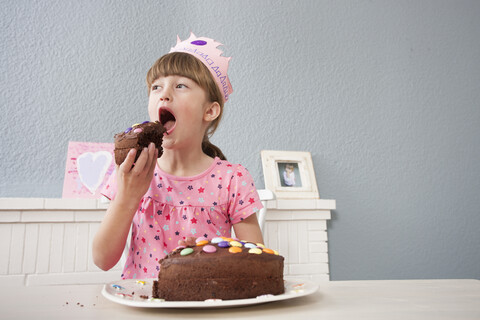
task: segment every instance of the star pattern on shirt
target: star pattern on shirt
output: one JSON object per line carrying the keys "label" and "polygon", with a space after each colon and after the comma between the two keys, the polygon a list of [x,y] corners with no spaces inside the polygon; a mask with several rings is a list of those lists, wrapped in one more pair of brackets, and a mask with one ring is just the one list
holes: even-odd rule
{"label": "star pattern on shirt", "polygon": [[[137,278],[154,277],[158,270],[158,261],[172,250],[178,246],[178,241],[187,237],[208,237],[224,236],[229,237],[232,224],[242,221],[250,215],[258,211],[261,204],[255,192],[253,180],[246,169],[239,165],[233,165],[225,161],[217,161],[212,166],[209,172],[194,178],[182,179],[165,175],[157,168],[152,182],[147,192],[140,202],[132,223],[131,244],[122,278]],[[113,197],[117,191],[116,184],[108,184]]]}

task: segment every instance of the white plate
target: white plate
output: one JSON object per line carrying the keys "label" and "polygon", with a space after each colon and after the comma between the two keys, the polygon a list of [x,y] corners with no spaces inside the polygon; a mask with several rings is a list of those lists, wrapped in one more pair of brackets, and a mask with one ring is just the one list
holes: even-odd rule
{"label": "white plate", "polygon": [[318,285],[308,281],[294,280],[285,280],[285,293],[278,295],[265,295],[254,298],[247,299],[227,300],[184,301],[166,301],[151,298],[152,290],[152,284],[155,279],[144,279],[140,280],[130,279],[126,279],[108,283],[104,285],[102,293],[106,298],[114,302],[128,306],[150,308],[221,308],[237,306],[252,305],[301,297],[317,292]]}

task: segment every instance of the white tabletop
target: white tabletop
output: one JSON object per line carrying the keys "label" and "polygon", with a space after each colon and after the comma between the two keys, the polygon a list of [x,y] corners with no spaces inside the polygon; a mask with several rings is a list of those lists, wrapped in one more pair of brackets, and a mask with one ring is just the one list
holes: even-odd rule
{"label": "white tabletop", "polygon": [[156,319],[160,318],[185,319],[197,318],[202,319],[254,319],[258,318],[267,319],[387,319],[480,319],[480,280],[397,280],[395,281],[342,281],[320,282],[319,290],[311,295],[294,299],[250,306],[221,309],[154,309],[123,306],[110,301],[103,297],[101,293],[103,285],[65,285],[22,287],[2,287],[0,294],[0,319]]}

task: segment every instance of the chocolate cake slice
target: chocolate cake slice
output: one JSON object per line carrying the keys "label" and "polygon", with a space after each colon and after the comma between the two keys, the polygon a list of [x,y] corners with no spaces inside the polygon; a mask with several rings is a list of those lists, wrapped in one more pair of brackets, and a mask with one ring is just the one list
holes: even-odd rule
{"label": "chocolate cake slice", "polygon": [[253,298],[264,295],[279,295],[285,292],[283,275],[284,267],[284,257],[280,256],[277,251],[266,248],[261,244],[256,244],[234,240],[229,238],[215,238],[210,241],[198,238],[196,246],[180,247],[171,252],[165,257],[159,261],[160,269],[157,280],[152,285],[152,297],[172,301],[201,301],[211,299],[220,299],[225,300]]}
{"label": "chocolate cake slice", "polygon": [[133,125],[132,127],[127,128],[124,132],[116,134],[114,137],[115,147],[114,151],[116,164],[119,165],[124,161],[129,151],[133,148],[137,150],[135,160],[136,162],[142,150],[147,147],[152,141],[158,150],[158,158],[162,155],[163,151],[162,146],[163,135],[167,130],[157,121],[154,122],[146,121],[145,122]]}

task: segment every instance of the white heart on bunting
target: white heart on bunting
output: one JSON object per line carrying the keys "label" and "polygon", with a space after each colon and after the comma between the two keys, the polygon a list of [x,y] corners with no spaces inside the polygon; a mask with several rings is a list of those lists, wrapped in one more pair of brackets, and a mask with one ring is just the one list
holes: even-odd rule
{"label": "white heart on bunting", "polygon": [[112,160],[112,156],[110,152],[104,151],[100,151],[95,153],[89,152],[84,153],[80,154],[77,158],[77,169],[79,176],[80,180],[85,187],[93,194],[95,194],[96,190],[102,183],[106,173],[111,164]]}

